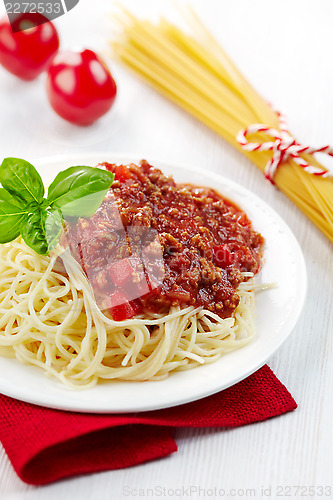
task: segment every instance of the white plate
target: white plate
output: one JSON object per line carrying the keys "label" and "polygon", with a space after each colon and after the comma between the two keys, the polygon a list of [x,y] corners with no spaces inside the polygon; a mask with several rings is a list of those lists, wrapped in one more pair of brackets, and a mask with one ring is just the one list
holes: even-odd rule
{"label": "white plate", "polygon": [[[300,248],[290,229],[274,210],[250,191],[223,177],[202,169],[155,162],[147,158],[152,164],[173,175],[176,181],[211,186],[240,206],[252,220],[254,228],[264,236],[266,242],[265,249],[264,266],[258,278],[263,283],[277,282],[277,287],[258,294],[256,306],[256,322],[257,336],[250,344],[241,349],[228,354],[216,362],[187,371],[172,374],[167,380],[151,382],[116,382],[112,381],[98,385],[92,389],[75,391],[65,388],[56,380],[46,377],[41,369],[22,364],[14,359],[0,358],[0,392],[17,399],[44,406],[67,410],[102,413],[107,412],[135,412],[169,407],[199,399],[217,392],[242,380],[262,366],[271,355],[275,352],[292,331],[300,314],[306,295],[306,269],[304,259]],[[59,171],[73,165],[93,165],[105,161],[118,163],[138,162],[141,158],[109,153],[55,157],[36,161],[35,165],[41,174],[45,183],[50,183]]]}

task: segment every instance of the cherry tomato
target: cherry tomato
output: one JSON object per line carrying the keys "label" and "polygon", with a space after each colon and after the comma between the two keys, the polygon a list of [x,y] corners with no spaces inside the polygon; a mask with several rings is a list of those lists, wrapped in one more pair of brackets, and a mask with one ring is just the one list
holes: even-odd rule
{"label": "cherry tomato", "polygon": [[[7,70],[23,80],[34,80],[40,73],[46,69],[50,61],[59,48],[59,38],[56,30],[53,24],[40,14],[36,13],[25,13],[18,16],[13,23],[14,33],[6,15],[0,22],[0,62]],[[26,27],[30,27],[21,31],[15,31]]]}
{"label": "cherry tomato", "polygon": [[85,50],[79,53],[77,52],[68,52],[58,53],[53,60],[48,70],[47,87],[47,92],[50,103],[53,108],[61,117],[70,122],[79,125],[88,125],[93,123],[107,112],[111,107],[115,99],[117,91],[116,84],[110,72],[102,59],[97,56],[96,53],[90,50]]}

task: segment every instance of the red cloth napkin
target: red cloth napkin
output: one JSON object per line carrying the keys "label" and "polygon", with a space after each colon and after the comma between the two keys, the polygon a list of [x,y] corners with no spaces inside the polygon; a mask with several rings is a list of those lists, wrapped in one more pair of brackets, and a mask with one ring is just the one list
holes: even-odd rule
{"label": "red cloth napkin", "polygon": [[0,439],[17,474],[24,481],[31,484],[41,485],[66,477],[86,473],[123,468],[166,456],[178,450],[172,435],[171,427],[235,427],[267,419],[295,409],[297,405],[288,391],[276,377],[266,364],[258,371],[236,385],[216,394],[194,402],[171,408],[132,414],[101,415],[59,411],[22,402],[0,395]]}

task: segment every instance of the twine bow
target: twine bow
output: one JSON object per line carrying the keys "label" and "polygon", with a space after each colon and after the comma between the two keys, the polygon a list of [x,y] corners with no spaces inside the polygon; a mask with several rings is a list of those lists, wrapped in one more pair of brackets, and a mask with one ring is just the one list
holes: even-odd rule
{"label": "twine bow", "polygon": [[[280,131],[262,124],[253,124],[238,133],[236,139],[243,149],[247,151],[263,151],[272,150],[273,154],[272,158],[266,165],[264,171],[265,177],[274,185],[274,175],[279,166],[290,157],[301,167],[310,174],[323,177],[329,177],[333,175],[329,170],[311,165],[300,156],[303,153],[307,153],[312,154],[320,152],[325,153],[333,157],[333,148],[327,145],[320,148],[316,148],[302,145],[293,138],[287,128],[285,119],[281,113],[277,112],[279,119],[279,123]],[[256,133],[263,132],[267,135],[271,136],[274,140],[260,143],[249,142],[245,136]]]}

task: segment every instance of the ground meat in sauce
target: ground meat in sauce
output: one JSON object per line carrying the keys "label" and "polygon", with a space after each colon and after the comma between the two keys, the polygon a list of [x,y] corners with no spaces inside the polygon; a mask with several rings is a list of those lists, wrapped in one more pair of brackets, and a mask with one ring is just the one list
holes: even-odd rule
{"label": "ground meat in sauce", "polygon": [[92,218],[68,222],[67,240],[73,253],[101,295],[114,294],[116,290],[108,268],[121,260],[128,265],[128,260],[138,256],[141,267],[136,268],[133,279],[138,284],[145,271],[141,261],[150,262],[150,274],[156,286],[143,291],[140,298],[140,312],[165,312],[172,306],[201,306],[223,317],[228,317],[239,303],[237,288],[243,279],[243,271],[257,273],[260,267],[263,239],[253,228],[245,213],[212,189],[185,185],[177,185],[171,177],[167,177],[158,169],[143,161],[139,165],[119,166],[106,163],[99,165],[115,173],[115,181],[102,204]]}

